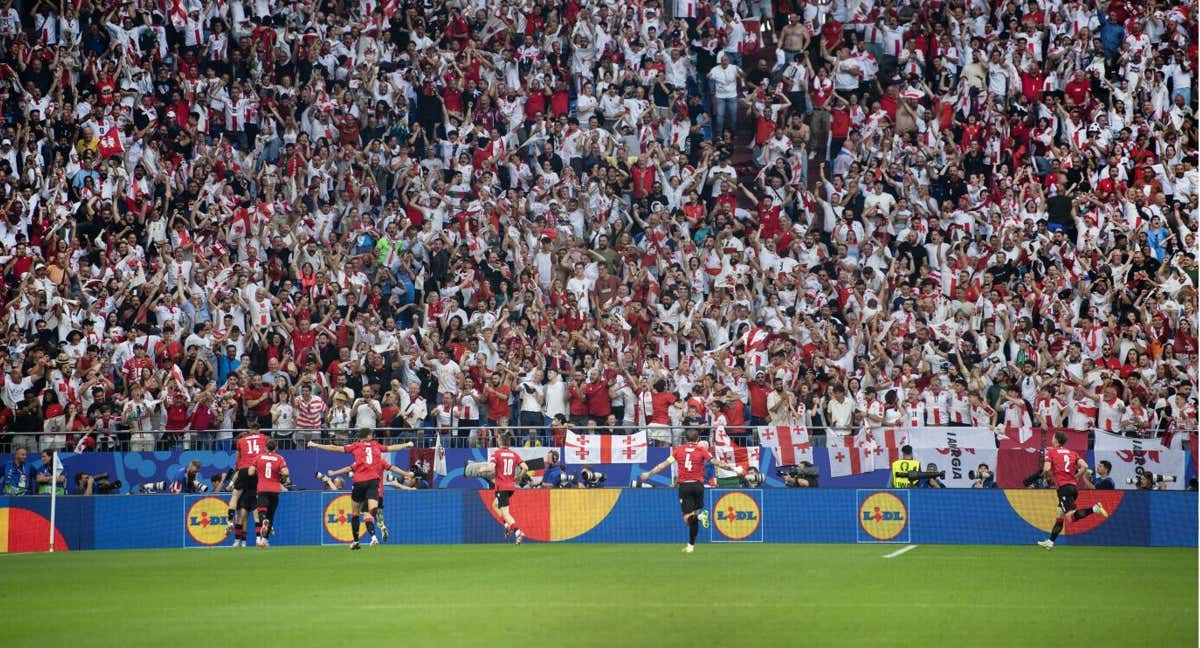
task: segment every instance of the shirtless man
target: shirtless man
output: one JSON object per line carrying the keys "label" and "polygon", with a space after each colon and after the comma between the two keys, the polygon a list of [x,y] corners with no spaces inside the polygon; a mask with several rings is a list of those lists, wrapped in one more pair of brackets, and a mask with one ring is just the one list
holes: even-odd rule
{"label": "shirtless man", "polygon": [[780,32],[780,47],[785,51],[785,60],[789,63],[808,49],[810,39],[808,30],[799,20],[798,14],[789,14],[787,24]]}

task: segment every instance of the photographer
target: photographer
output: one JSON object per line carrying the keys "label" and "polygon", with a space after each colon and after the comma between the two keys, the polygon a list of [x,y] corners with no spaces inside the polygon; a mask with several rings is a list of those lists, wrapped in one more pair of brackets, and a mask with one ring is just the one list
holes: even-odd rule
{"label": "photographer", "polygon": [[746,472],[745,474],[739,477],[741,487],[746,488],[761,488],[765,480],[765,476],[755,467],[751,466]]}
{"label": "photographer", "polygon": [[987,463],[980,463],[976,470],[968,475],[974,482],[971,488],[995,488],[996,486],[994,475]]}
{"label": "photographer", "polygon": [[801,461],[796,465],[791,465],[779,466],[777,470],[777,474],[783,481],[786,488],[815,488],[818,484],[819,471],[812,463],[805,461]]}
{"label": "photographer", "polygon": [[1097,465],[1096,472],[1090,477],[1095,490],[1115,490],[1115,481],[1110,477],[1112,466],[1108,460],[1101,460]]}
{"label": "photographer", "polygon": [[122,483],[121,481],[110,481],[108,473],[102,473],[95,476],[82,472],[75,475],[76,494],[87,496],[91,496],[97,494],[101,495],[119,493]]}
{"label": "photographer", "polygon": [[929,463],[926,468],[925,473],[922,477],[917,480],[916,488],[929,488],[938,489],[945,488],[944,484],[941,480],[944,476],[944,472],[939,471],[936,463]]}
{"label": "photographer", "polygon": [[574,487],[578,486],[577,482],[568,475],[559,461],[560,457],[558,451],[554,450],[548,451],[545,459],[546,467],[543,473],[539,486],[541,488],[547,488]]}

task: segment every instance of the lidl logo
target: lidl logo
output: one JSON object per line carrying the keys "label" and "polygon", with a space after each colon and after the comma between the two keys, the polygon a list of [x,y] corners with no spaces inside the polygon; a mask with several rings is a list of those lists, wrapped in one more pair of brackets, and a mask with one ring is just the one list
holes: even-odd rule
{"label": "lidl logo", "polygon": [[762,512],[757,500],[746,493],[735,491],[726,494],[719,498],[713,506],[712,515],[715,529],[723,536],[730,540],[745,540],[757,532],[761,524]]}
{"label": "lidl logo", "polygon": [[908,510],[902,500],[893,493],[885,492],[877,492],[870,495],[863,500],[859,508],[859,524],[865,533],[875,540],[886,541],[895,539],[907,528],[908,520]]}
{"label": "lidl logo", "polygon": [[339,542],[349,542],[353,540],[350,520],[352,513],[350,495],[341,495],[329,501],[325,508],[323,515],[324,528],[330,537]]}
{"label": "lidl logo", "polygon": [[212,546],[222,543],[227,537],[230,523],[227,515],[228,507],[227,501],[214,497],[204,497],[193,503],[186,514],[186,531],[193,540],[201,545]]}

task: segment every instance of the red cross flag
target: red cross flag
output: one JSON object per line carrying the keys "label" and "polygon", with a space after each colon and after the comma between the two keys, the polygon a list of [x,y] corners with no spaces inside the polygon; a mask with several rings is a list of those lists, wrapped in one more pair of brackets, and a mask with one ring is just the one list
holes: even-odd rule
{"label": "red cross flag", "polygon": [[122,154],[126,151],[122,145],[119,131],[114,124],[99,140],[98,145],[98,153],[103,158],[111,157]]}
{"label": "red cross flag", "polygon": [[[725,463],[738,465],[746,472],[752,467],[758,469],[761,463],[761,446],[755,446],[743,447],[735,445],[723,428],[718,428],[713,435],[713,445],[714,455],[717,460]],[[718,476],[726,476],[719,473]]]}
{"label": "red cross flag", "polygon": [[576,464],[608,464],[631,463],[638,464],[647,462],[647,437],[645,431],[627,435],[581,435],[568,431],[566,437],[564,451],[564,462]]}
{"label": "red cross flag", "polygon": [[764,447],[771,449],[775,457],[776,465],[795,465],[800,461],[813,462],[813,452],[809,433],[805,427],[780,426],[768,426],[759,432],[760,444]]}
{"label": "red cross flag", "polygon": [[849,447],[833,447],[829,448],[830,456],[830,477],[839,477],[875,471],[875,456],[873,448],[866,446],[851,446]]}

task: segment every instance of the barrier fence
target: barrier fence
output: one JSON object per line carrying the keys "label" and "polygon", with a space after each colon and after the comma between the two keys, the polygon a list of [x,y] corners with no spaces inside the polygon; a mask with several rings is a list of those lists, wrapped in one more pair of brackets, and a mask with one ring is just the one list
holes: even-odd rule
{"label": "barrier fence", "polygon": [[[714,428],[710,425],[630,426],[576,425],[548,426],[515,425],[400,428],[392,427],[373,427],[376,438],[387,443],[413,442],[419,447],[432,447],[438,437],[446,448],[494,447],[497,431],[504,430],[511,434],[515,445],[562,446],[565,433],[615,435],[647,431],[651,445],[678,445],[688,429],[697,429],[706,440]],[[156,451],[228,449],[237,435],[246,432],[246,428],[201,431],[155,429],[140,434],[127,430],[114,431],[68,432],[57,430],[30,432],[10,431],[0,436],[0,454],[22,446],[30,452],[51,449],[72,452],[84,436],[91,436],[96,451]],[[958,430],[965,434],[986,431],[994,436],[988,445],[1002,447],[1048,447],[1053,431],[1039,428],[1012,429],[980,426],[926,426],[918,428],[847,428],[761,424],[746,424],[724,428],[734,443],[743,446],[760,444],[762,430],[779,427],[803,431],[805,441],[816,447],[853,443],[855,439],[875,438],[882,444],[901,445],[915,430]],[[1132,439],[1148,445],[1159,444],[1165,448],[1195,450],[1197,430],[1172,431],[1147,437],[1132,433],[1111,432],[1094,428],[1087,430],[1066,430],[1071,436],[1071,447],[1091,448],[1097,437]],[[276,439],[282,449],[302,449],[308,440],[348,442],[357,430],[346,428],[264,428],[259,431]]]}
{"label": "barrier fence", "polygon": [[[708,489],[705,503],[712,513],[712,526],[699,537],[701,542],[983,544],[1030,544],[1045,537],[1055,517],[1056,495],[1048,490],[967,490],[945,491],[861,489],[827,490]],[[58,497],[55,550],[216,547],[229,545],[226,498],[202,495],[126,497]],[[604,542],[683,543],[676,490],[669,488],[517,491],[510,509],[531,540],[543,542]],[[1196,547],[1197,509],[1194,494],[1109,491],[1083,491],[1080,506],[1103,502],[1111,517],[1092,516],[1068,527],[1058,544]],[[490,491],[446,490],[386,494],[384,512],[393,544],[447,544],[503,542],[503,530],[489,511]],[[348,492],[284,492],[278,509],[272,545],[339,545],[350,541]],[[49,497],[0,497],[0,552],[41,551],[48,547],[50,530]]]}
{"label": "barrier fence", "polygon": [[[235,461],[234,452],[215,450],[188,451],[67,453],[60,455],[66,482],[64,495],[84,492],[87,475],[95,478],[93,494],[141,492],[141,484],[154,484],[157,490],[169,490],[189,463],[199,460],[198,486],[214,493],[226,486]],[[932,462],[947,473],[942,482],[949,489],[975,487],[977,475],[970,474],[983,462],[989,465],[998,488],[1022,488],[1024,479],[1040,468],[1040,453],[1018,449],[916,448],[913,455],[924,465]],[[1138,486],[1127,482],[1145,472],[1174,479],[1155,486],[1167,490],[1183,490],[1196,472],[1195,454],[1185,450],[1085,450],[1081,453],[1092,467],[1107,456],[1113,466],[1112,477],[1117,490],[1133,490]],[[812,480],[819,489],[885,488],[891,484],[888,462],[861,461],[855,473],[845,460],[851,449],[823,447],[810,449],[805,456],[818,476]],[[467,462],[487,460],[488,448],[446,450],[446,475],[433,474],[434,451],[430,449],[406,450],[385,455],[390,463],[406,470],[416,467],[429,476],[425,485],[434,489],[477,489],[489,486],[485,480],[464,475]],[[640,474],[668,457],[669,448],[652,447],[629,463],[581,461],[577,453],[562,448],[559,472],[578,479],[586,465],[603,476],[603,488],[630,487]],[[280,451],[289,466],[295,490],[322,490],[327,486],[315,475],[347,467],[351,462],[349,455],[317,451]],[[761,452],[752,465],[759,470],[764,488],[785,488],[788,467],[772,451]],[[550,448],[516,448],[527,459],[546,458]],[[651,483],[661,487],[671,484],[670,469],[652,478]],[[735,476],[722,480],[713,472],[714,483],[723,486],[746,485]],[[27,459],[35,473],[44,467],[40,456]],[[10,465],[13,455],[0,455],[0,468]],[[532,472],[535,480],[548,478],[544,469]]]}

